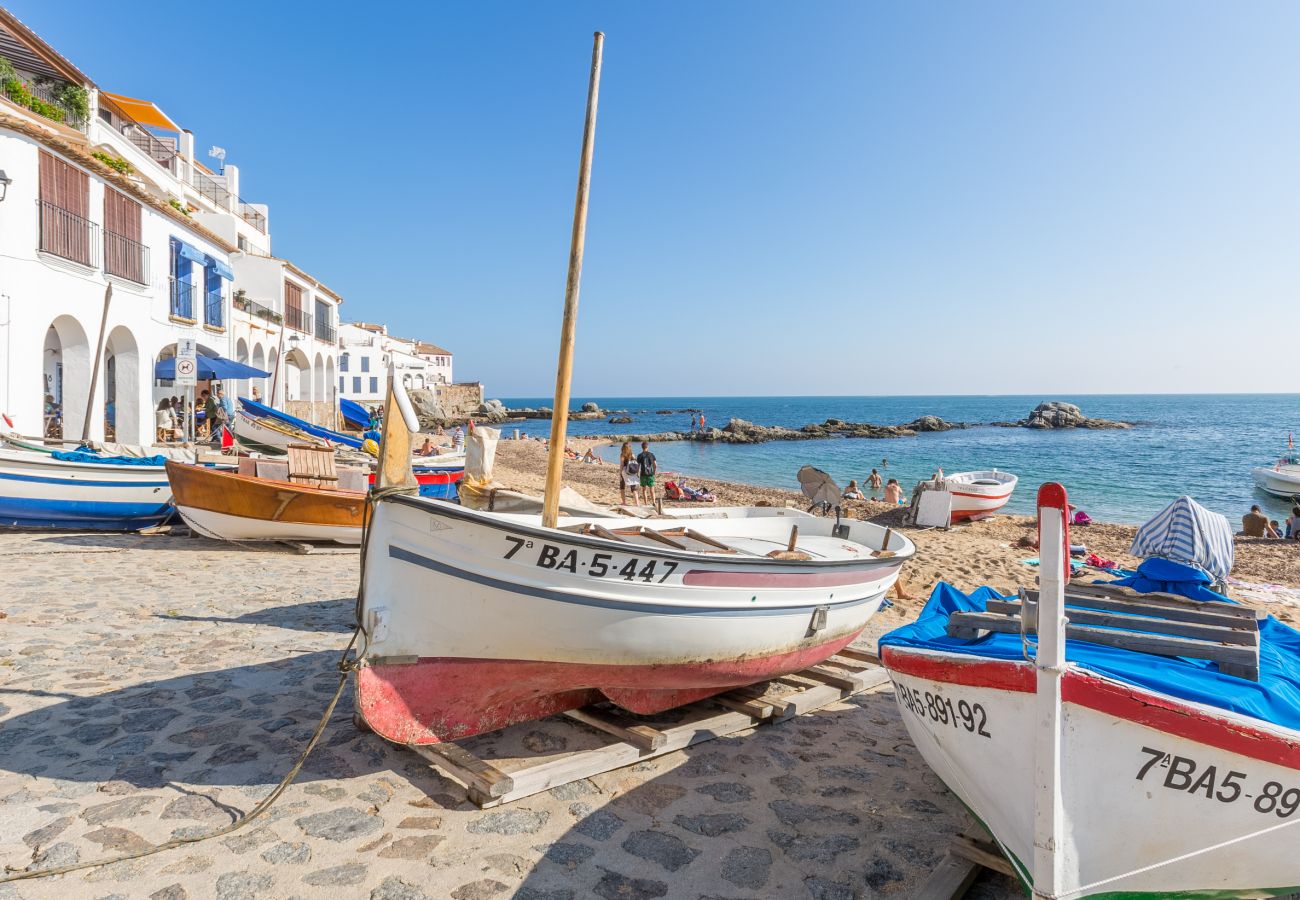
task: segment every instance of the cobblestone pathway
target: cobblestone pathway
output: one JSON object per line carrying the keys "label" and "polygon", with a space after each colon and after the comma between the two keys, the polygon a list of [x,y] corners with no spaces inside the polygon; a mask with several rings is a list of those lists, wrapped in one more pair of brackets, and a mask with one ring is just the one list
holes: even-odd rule
{"label": "cobblestone pathway", "polygon": [[[435,774],[415,756],[355,730],[346,697],[299,779],[265,818],[225,838],[58,878],[0,885],[0,898],[148,897],[153,900],[318,897],[566,900],[570,898],[903,898],[938,860],[949,837],[967,825],[965,812],[912,750],[890,694],[871,693],[807,717],[712,742],[487,811],[474,808],[456,784]],[[0,862],[18,871],[98,858],[214,828],[250,808],[276,785],[314,727],[337,682],[335,662],[349,635],[357,573],[355,552],[308,556],[243,550],[200,539],[167,537],[0,535],[0,750]],[[542,751],[562,750],[572,723],[540,723],[523,739]],[[1023,896],[1008,880],[986,877],[969,896],[986,900]]]}

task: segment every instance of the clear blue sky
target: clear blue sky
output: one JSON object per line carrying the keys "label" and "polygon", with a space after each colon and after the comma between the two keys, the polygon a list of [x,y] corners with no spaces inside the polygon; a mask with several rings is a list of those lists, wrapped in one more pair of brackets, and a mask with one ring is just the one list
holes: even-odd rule
{"label": "clear blue sky", "polygon": [[577,395],[1039,393],[1297,390],[1297,299],[1300,295],[1300,5],[1268,2],[880,3],[484,3],[339,5],[234,1],[190,10],[102,0],[7,0],[11,9],[107,89],[156,100],[206,148],[220,143],[242,170],[245,199],[270,203],[275,248],[345,295],[344,318],[386,321],[394,333],[431,340],[455,350],[457,379],[483,379],[491,396],[548,395],[552,385],[592,30],[608,33],[574,385]]}

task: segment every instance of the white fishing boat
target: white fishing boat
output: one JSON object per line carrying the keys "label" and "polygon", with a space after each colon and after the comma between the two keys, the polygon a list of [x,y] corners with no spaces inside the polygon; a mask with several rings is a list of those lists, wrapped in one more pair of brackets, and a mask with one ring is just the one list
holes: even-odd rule
{"label": "white fishing boat", "polygon": [[951,521],[976,520],[992,514],[1007,504],[1019,480],[1015,474],[996,470],[963,472],[944,475],[940,478],[939,489],[948,491],[952,496]]}
{"label": "white fishing boat", "polygon": [[1272,495],[1283,498],[1293,498],[1300,497],[1300,456],[1290,454],[1282,456],[1272,467],[1257,467],[1251,470],[1256,485],[1262,490]]}
{"label": "white fishing boat", "polygon": [[329,446],[327,441],[310,435],[283,422],[267,417],[257,418],[241,410],[237,410],[230,428],[236,440],[249,450],[278,455],[286,454],[290,445]]}
{"label": "white fishing boat", "polygon": [[[560,515],[563,454],[550,454],[541,512],[505,512],[459,506],[413,495],[409,444],[419,422],[392,370],[373,511],[363,547],[359,618],[364,640],[356,697],[359,717],[382,737],[406,745],[450,741],[578,707],[603,698],[637,714],[661,711],[740,686],[771,679],[824,660],[857,638],[916,548],[905,536],[869,522],[773,515],[682,520],[603,515]],[[602,36],[597,33],[575,215],[550,447],[564,446]],[[471,447],[468,482],[476,482],[490,466],[490,454]]]}
{"label": "white fishing boat", "polygon": [[161,460],[127,460],[97,457],[91,454],[57,451],[48,453],[17,449],[0,448],[0,526],[23,528],[129,531],[160,525],[174,514],[170,486]]}
{"label": "white fishing boat", "polygon": [[[1209,576],[1195,567],[1174,563],[1150,567],[1126,583],[1146,592],[1154,586],[1180,593],[1142,593],[1108,585],[1072,587],[1066,592],[1069,565],[1066,491],[1047,484],[1040,493],[1041,591],[1004,599],[986,587],[967,597],[946,585],[937,589],[916,623],[881,638],[881,659],[892,677],[903,720],[922,757],[991,833],[1035,898],[1259,898],[1289,896],[1300,886],[1300,634],[1208,590]],[[1200,541],[1196,527],[1183,527],[1171,542]],[[1211,530],[1231,536],[1225,519]]]}

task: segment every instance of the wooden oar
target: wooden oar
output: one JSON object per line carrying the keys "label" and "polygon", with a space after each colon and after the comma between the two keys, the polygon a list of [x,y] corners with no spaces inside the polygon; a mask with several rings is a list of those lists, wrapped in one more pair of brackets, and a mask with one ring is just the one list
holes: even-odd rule
{"label": "wooden oar", "polygon": [[565,304],[554,400],[542,518],[542,527],[553,528],[557,525],[566,436],[576,322],[586,226],[604,35],[596,31],[594,38],[588,97],[580,163],[565,296]]}

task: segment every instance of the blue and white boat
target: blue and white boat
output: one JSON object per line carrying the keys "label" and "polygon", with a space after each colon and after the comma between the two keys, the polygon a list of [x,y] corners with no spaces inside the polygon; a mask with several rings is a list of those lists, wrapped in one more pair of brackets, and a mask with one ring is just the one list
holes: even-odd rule
{"label": "blue and white boat", "polygon": [[133,531],[164,524],[175,512],[162,457],[145,458],[102,457],[87,453],[57,451],[47,454],[27,450],[0,448],[0,526],[27,529]]}

